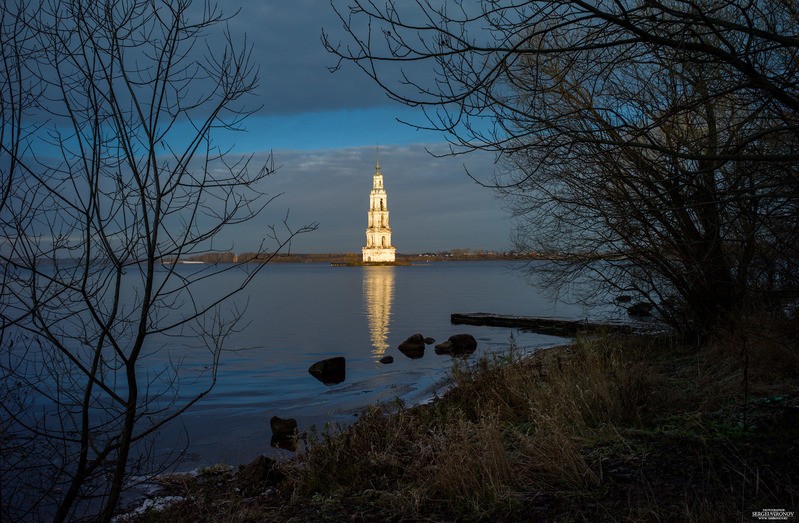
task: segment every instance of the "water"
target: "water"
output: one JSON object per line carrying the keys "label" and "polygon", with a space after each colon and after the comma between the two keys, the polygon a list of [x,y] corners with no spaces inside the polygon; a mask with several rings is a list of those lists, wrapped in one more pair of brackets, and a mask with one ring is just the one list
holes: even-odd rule
{"label": "water", "polygon": [[[213,463],[245,463],[260,454],[279,455],[288,451],[271,448],[269,420],[273,415],[298,419],[301,431],[331,423],[347,424],[355,420],[358,410],[367,404],[400,398],[407,403],[424,402],[444,390],[451,357],[436,355],[430,345],[422,359],[411,360],[395,349],[404,339],[417,332],[441,341],[456,333],[471,333],[478,341],[478,349],[471,359],[487,352],[506,351],[511,334],[525,351],[562,342],[559,338],[510,329],[449,324],[451,312],[486,312],[521,315],[585,317],[585,310],[578,306],[554,302],[526,281],[516,265],[505,262],[441,262],[397,267],[332,267],[327,264],[275,264],[266,266],[237,300],[240,306],[247,302],[243,320],[248,325],[227,339],[221,359],[217,385],[209,395],[156,436],[156,455],[184,450],[179,468],[185,470]],[[346,381],[327,387],[306,372],[313,362],[335,356],[347,358]],[[186,368],[207,363],[207,352],[193,348],[182,351]],[[198,300],[236,282],[240,275],[231,272],[209,289],[199,289]],[[151,354],[149,366],[153,370],[165,361],[164,350]],[[385,355],[394,356],[394,364],[385,365],[378,362]],[[152,348],[163,347],[169,341],[153,340]],[[181,271],[198,270],[197,266],[182,266]],[[184,385],[182,393],[193,392]]]}

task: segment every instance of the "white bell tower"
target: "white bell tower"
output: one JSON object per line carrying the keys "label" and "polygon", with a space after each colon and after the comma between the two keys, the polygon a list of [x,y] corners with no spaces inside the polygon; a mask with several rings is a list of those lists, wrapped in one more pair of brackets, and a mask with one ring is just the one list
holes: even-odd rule
{"label": "white bell tower", "polygon": [[373,187],[370,194],[370,205],[368,215],[368,227],[366,231],[366,246],[362,249],[363,257],[363,262],[394,262],[396,250],[391,243],[391,230],[389,226],[389,215],[387,201],[387,195],[383,183],[383,176],[380,169],[379,156],[379,149],[373,178]]}

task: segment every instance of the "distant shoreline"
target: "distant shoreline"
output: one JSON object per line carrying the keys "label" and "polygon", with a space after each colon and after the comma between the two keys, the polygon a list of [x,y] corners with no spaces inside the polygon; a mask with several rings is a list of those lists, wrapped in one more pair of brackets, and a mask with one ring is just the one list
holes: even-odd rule
{"label": "distant shoreline", "polygon": [[[286,263],[329,263],[339,265],[369,265],[362,262],[361,254],[351,253],[318,253],[266,254],[246,253],[238,254],[227,252],[213,252],[187,256],[181,259],[177,263],[232,263],[251,262]],[[532,260],[545,258],[527,254],[488,252],[443,252],[441,253],[404,254],[397,253],[395,265],[408,265],[414,263],[422,263],[444,261],[485,261]],[[164,264],[175,263],[175,260],[164,260]]]}

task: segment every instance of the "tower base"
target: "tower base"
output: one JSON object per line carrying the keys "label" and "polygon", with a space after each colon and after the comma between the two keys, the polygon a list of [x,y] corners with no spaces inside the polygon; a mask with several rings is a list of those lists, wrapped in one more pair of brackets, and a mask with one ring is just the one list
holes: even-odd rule
{"label": "tower base", "polygon": [[394,262],[396,254],[396,247],[364,247],[362,250],[363,262],[367,263],[372,262],[376,262],[380,263],[385,262]]}

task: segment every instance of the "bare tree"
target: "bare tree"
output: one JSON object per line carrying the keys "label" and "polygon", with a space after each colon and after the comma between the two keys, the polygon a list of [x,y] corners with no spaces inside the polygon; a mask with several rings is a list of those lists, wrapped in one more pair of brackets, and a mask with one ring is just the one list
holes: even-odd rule
{"label": "bare tree", "polygon": [[[109,521],[131,474],[151,471],[155,461],[145,445],[159,429],[209,392],[216,381],[216,368],[227,336],[240,327],[241,308],[221,306],[247,286],[263,264],[216,264],[194,271],[179,270],[176,261],[207,251],[220,230],[253,219],[274,197],[259,191],[261,182],[274,171],[271,162],[258,168],[218,147],[212,139],[215,129],[235,130],[252,109],[247,101],[258,83],[247,42],[240,48],[227,31],[215,42],[205,38],[214,31],[217,38],[226,19],[214,4],[189,0],[65,0],[2,7],[4,65],[2,138],[4,198],[0,216],[3,275],[2,310],[3,334],[0,373],[3,420],[0,495],[4,516],[21,519],[53,513],[58,521],[92,515]],[[287,225],[282,235],[275,229],[265,230],[261,253],[267,260],[299,233],[314,229],[313,225],[294,230]],[[179,360],[190,351],[206,350],[207,364],[200,372],[181,368]],[[225,272],[236,279],[210,297],[196,289]],[[276,241],[274,250],[266,251],[267,238]]]}
{"label": "bare tree", "polygon": [[656,308],[660,315],[692,337],[705,334],[743,308],[757,303],[769,307],[787,295],[795,295],[799,237],[797,222],[799,90],[799,5],[794,1],[720,0],[512,1],[386,3],[353,1],[347,9],[337,9],[348,38],[344,45],[323,34],[324,44],[344,62],[354,63],[398,101],[424,109],[427,119],[417,125],[445,132],[452,145],[452,155],[479,149],[498,153],[501,170],[494,176],[476,173],[472,176],[504,195],[519,224],[516,239],[520,247],[550,254],[553,283],[589,277],[603,296],[609,290],[633,292]]}

